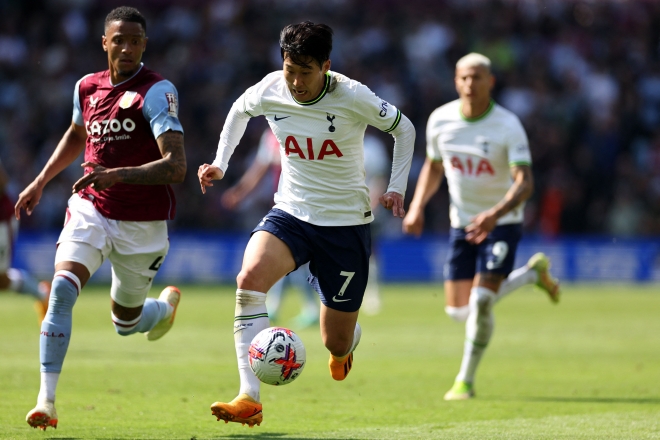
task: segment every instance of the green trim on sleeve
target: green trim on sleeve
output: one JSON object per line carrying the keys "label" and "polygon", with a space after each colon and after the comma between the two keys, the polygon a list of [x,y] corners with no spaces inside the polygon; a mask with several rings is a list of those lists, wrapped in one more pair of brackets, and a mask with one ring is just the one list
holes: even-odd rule
{"label": "green trim on sleeve", "polygon": [[401,112],[398,108],[397,110],[397,114],[394,122],[390,128],[386,130],[384,130],[385,133],[389,133],[395,129],[398,125],[401,119]]}
{"label": "green trim on sleeve", "polygon": [[247,107],[246,102],[247,97],[246,97],[244,93],[243,98],[243,108],[244,108],[243,112],[249,116],[249,117],[253,118],[254,116],[246,110]]}
{"label": "green trim on sleeve", "polygon": [[531,162],[525,161],[519,161],[515,162],[509,162],[509,166],[511,167],[516,166],[531,166]]}

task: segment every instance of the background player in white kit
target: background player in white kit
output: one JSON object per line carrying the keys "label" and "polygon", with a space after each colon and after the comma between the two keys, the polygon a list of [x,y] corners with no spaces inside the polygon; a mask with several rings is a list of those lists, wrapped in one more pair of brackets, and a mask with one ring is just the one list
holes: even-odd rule
{"label": "background player in white kit", "polygon": [[494,322],[492,306],[505,295],[525,284],[534,283],[547,292],[553,302],[559,301],[559,284],[549,273],[549,261],[543,253],[535,254],[524,267],[512,271],[518,243],[521,237],[524,203],[533,193],[533,180],[527,136],[518,118],[491,100],[491,91],[495,81],[490,68],[490,59],[480,54],[470,53],[456,63],[455,85],[460,98],[436,109],[429,118],[426,131],[427,145],[427,158],[420,174],[413,199],[403,223],[404,232],[420,236],[424,223],[424,208],[441,183],[443,170],[447,178],[451,202],[450,211],[450,249],[445,269],[446,313],[458,321],[466,321],[466,338],[462,364],[454,385],[445,395],[445,400],[467,399],[474,396],[474,379],[477,367],[492,335]]}
{"label": "background player in white kit", "polygon": [[71,336],[72,310],[80,291],[106,258],[112,263],[112,320],[118,334],[125,336],[142,331],[150,341],[160,338],[171,328],[180,297],[178,289],[170,286],[163,291],[158,299],[146,298],[153,280],[169,249],[166,220],[174,217],[175,204],[170,184],[183,182],[186,170],[182,128],[178,118],[177,92],[172,84],[142,65],[141,59],[147,43],[145,19],[135,8],[118,7],[106,16],[102,46],[107,53],[109,69],[85,76],[75,85],[72,123],[41,173],[20,195],[15,207],[17,219],[22,208],[30,215],[39,202],[46,184],[85,151],[85,175],[74,184],[66,215],[66,223],[60,235],[55,260],[55,270],[48,311],[42,325],[40,339],[41,385],[36,407],[27,414],[27,423],[44,430],[49,426],[57,427],[58,417],[54,407],[56,386]]}
{"label": "background player in white kit", "polygon": [[[270,128],[267,128],[262,135],[254,160],[236,184],[224,192],[221,199],[223,206],[229,209],[235,209],[241,201],[256,189],[258,184],[266,177],[274,182],[279,180],[281,169],[280,144]],[[271,323],[276,323],[283,296],[288,287],[296,287],[302,294],[302,304],[300,313],[294,320],[296,328],[304,328],[319,323],[319,304],[318,297],[307,280],[309,273],[308,263],[301,267],[276,282],[267,293],[266,305]]]}
{"label": "background player in white kit", "polygon": [[246,423],[251,427],[263,420],[259,381],[248,365],[248,347],[254,336],[269,325],[264,293],[282,276],[309,261],[313,284],[322,300],[320,322],[322,341],[330,352],[329,369],[334,380],[344,380],[352,366],[353,352],[362,334],[357,319],[367,280],[371,248],[369,224],[373,219],[368,191],[365,182],[363,140],[367,124],[394,135],[395,140],[392,172],[388,190],[379,201],[397,217],[404,217],[403,201],[414,144],[414,126],[397,108],[375,96],[366,86],[330,70],[330,54],[332,47],[332,31],[327,25],[305,22],[285,27],[279,36],[284,71],[273,72],[243,94],[232,106],[221,134],[217,156],[213,163],[200,166],[197,173],[203,193],[213,180],[222,178],[233,150],[239,142],[251,117],[264,115],[281,145],[282,171],[274,207],[254,230],[245,252],[242,269],[238,276],[234,332],[241,386],[239,395],[229,403],[216,402],[210,407],[218,420]]}

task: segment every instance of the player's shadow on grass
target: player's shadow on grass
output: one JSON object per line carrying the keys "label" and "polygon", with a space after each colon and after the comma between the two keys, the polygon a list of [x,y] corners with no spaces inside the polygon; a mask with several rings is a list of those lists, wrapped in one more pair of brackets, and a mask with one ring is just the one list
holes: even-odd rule
{"label": "player's shadow on grass", "polygon": [[[257,433],[259,434],[247,435],[241,435],[235,434],[219,437],[215,437],[212,439],[222,439],[245,440],[250,440],[257,439],[261,440],[274,439],[279,439],[286,438],[286,440],[309,440],[313,438],[318,438],[318,437],[285,437],[289,435],[290,434],[284,433]],[[340,438],[326,438],[326,440],[345,440],[350,439],[347,437]],[[201,437],[199,440],[203,440]]]}
{"label": "player's shadow on grass", "polygon": [[585,403],[621,403],[644,404],[660,404],[660,398],[634,398],[612,397],[530,397],[526,398],[511,399],[514,400],[544,402],[562,402]]}
{"label": "player's shadow on grass", "polygon": [[83,438],[75,437],[47,437],[43,440],[83,440]]}
{"label": "player's shadow on grass", "polygon": [[[46,437],[41,440],[90,440],[90,437]],[[113,440],[112,438],[108,439],[107,437],[103,439],[106,440]],[[134,440],[138,440],[140,439],[136,439]]]}
{"label": "player's shadow on grass", "polygon": [[[189,439],[192,440],[219,440],[223,439],[244,440],[252,440],[256,439],[263,440],[273,439],[275,440],[283,438],[290,434],[284,433],[256,433],[251,435],[232,434],[224,436],[214,437],[198,437],[194,436]],[[89,440],[89,437],[82,438],[76,437],[48,437],[43,440]],[[319,437],[287,437],[286,440],[308,440]],[[349,440],[349,437],[343,437],[341,438],[326,438],[326,440]],[[128,437],[118,437],[115,439],[102,437],[107,440],[124,440]],[[131,439],[134,440],[141,440],[139,439]]]}
{"label": "player's shadow on grass", "polygon": [[[317,437],[287,437],[288,433],[260,433],[262,434],[245,435],[233,434],[225,436],[215,437],[190,437],[190,440],[219,440],[223,439],[244,440],[252,440],[256,439],[263,440],[272,439],[276,440],[284,437],[288,440],[310,440]],[[70,437],[66,438],[58,437],[48,437],[43,440],[89,440],[89,437],[82,438],[76,437]],[[118,437],[115,439],[102,437],[107,440],[125,440],[129,437]],[[328,438],[325,440],[348,440],[347,436],[340,438]],[[133,438],[132,440],[141,440]]]}

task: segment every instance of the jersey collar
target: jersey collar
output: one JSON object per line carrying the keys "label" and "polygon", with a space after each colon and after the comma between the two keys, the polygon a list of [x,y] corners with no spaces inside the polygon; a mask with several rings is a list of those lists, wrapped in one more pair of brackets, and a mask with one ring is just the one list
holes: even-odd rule
{"label": "jersey collar", "polygon": [[481,120],[488,116],[494,107],[495,103],[496,102],[492,99],[491,98],[489,105],[486,110],[485,112],[478,116],[473,118],[469,118],[464,115],[462,111],[462,103],[459,108],[459,112],[461,119],[462,119],[467,122],[473,123]]}
{"label": "jersey collar", "polygon": [[139,74],[143,67],[143,63],[140,63],[140,66],[136,72],[129,78],[117,84],[112,84],[111,79],[110,81],[110,76],[108,76],[108,79],[110,86],[115,88],[131,80],[136,76]]}
{"label": "jersey collar", "polygon": [[293,99],[297,104],[305,106],[313,105],[319,101],[326,95],[329,88],[331,78],[330,75],[329,71],[324,74],[326,75],[325,82],[324,86],[320,94],[314,99],[309,101],[303,102],[298,102],[292,94]]}

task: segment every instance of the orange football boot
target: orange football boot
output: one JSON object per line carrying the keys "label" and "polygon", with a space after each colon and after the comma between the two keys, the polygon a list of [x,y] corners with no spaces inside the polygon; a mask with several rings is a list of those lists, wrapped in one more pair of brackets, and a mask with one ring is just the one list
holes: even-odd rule
{"label": "orange football boot", "polygon": [[251,429],[255,424],[259,426],[263,419],[262,404],[258,402],[246,394],[241,394],[228,403],[216,402],[211,405],[212,414],[217,417],[218,421],[222,419],[225,423],[232,422],[240,423],[243,425],[247,424]]}
{"label": "orange football boot", "polygon": [[330,355],[329,363],[329,367],[331,375],[334,380],[341,381],[345,379],[350,371],[352,367],[353,359],[353,354],[352,352],[348,355],[340,358]]}

